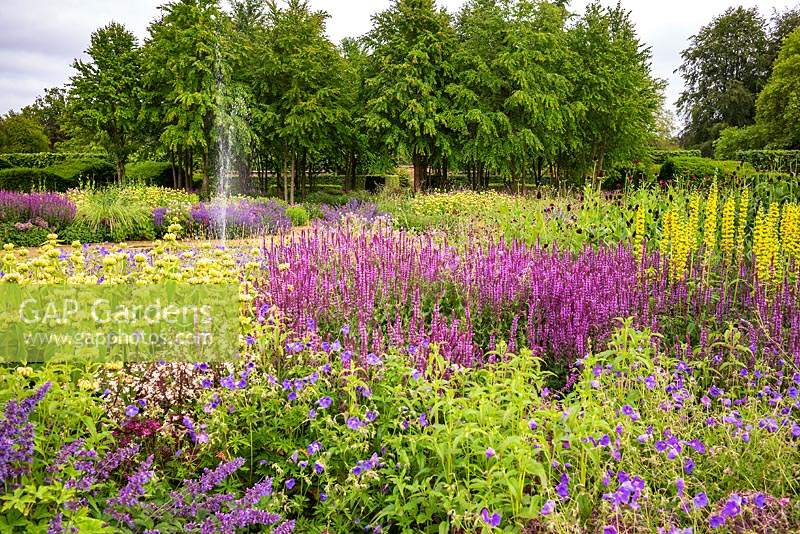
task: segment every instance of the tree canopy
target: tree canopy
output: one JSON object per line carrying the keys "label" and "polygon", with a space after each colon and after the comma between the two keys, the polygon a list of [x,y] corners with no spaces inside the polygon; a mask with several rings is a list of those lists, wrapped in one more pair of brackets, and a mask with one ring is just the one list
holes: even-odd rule
{"label": "tree canopy", "polygon": [[119,23],[112,23],[92,33],[90,47],[86,52],[91,61],[76,60],[73,64],[76,74],[71,78],[68,99],[69,122],[79,135],[103,147],[116,162],[118,181],[123,182],[125,174],[125,164],[131,152],[135,151],[140,105],[141,69],[138,45],[135,36]]}
{"label": "tree canopy", "polygon": [[[76,61],[64,112],[63,94],[53,89],[25,112],[45,127],[51,150],[73,133],[113,155],[123,180],[124,164],[131,155],[171,161],[174,186],[208,191],[221,173],[238,174],[240,191],[275,189],[290,203],[307,196],[317,174],[325,170],[346,175],[345,189],[359,186],[357,176],[407,163],[414,165],[414,190],[447,186],[452,169],[468,174],[471,187],[486,188],[491,174],[520,189],[548,175],[557,180],[602,175],[604,170],[641,157],[658,132],[662,85],[651,73],[649,49],[642,44],[625,10],[592,4],[581,17],[571,13],[562,0],[469,0],[454,18],[432,0],[397,0],[373,18],[373,28],[367,35],[334,43],[326,36],[327,13],[312,10],[306,0],[234,0],[226,11],[217,0],[174,0],[162,6],[141,47],[124,27],[114,23],[93,33],[88,61]],[[64,116],[72,127],[65,133]]]}

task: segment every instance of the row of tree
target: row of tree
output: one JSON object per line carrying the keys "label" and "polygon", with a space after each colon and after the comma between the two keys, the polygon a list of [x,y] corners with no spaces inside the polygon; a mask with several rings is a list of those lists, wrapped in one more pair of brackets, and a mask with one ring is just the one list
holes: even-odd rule
{"label": "row of tree", "polygon": [[702,150],[705,155],[712,155],[716,146],[719,157],[732,157],[736,150],[771,148],[800,148],[800,134],[796,126],[800,114],[796,110],[800,104],[800,73],[798,69],[800,41],[800,7],[774,13],[769,21],[756,8],[735,7],[727,10],[715,18],[691,38],[690,46],[682,53],[683,63],[679,70],[687,87],[677,103],[686,123],[681,140],[685,146]]}
{"label": "row of tree", "polygon": [[394,0],[390,8],[374,17],[372,30],[365,36],[335,45],[325,36],[326,13],[311,10],[305,1],[234,0],[226,13],[217,0],[177,0],[163,5],[142,46],[122,25],[113,22],[92,34],[87,61],[77,60],[67,90],[53,89],[26,111],[47,125],[51,145],[63,142],[64,132],[104,148],[117,163],[119,181],[124,179],[125,162],[134,154],[166,158],[173,163],[175,186],[190,188],[196,169],[202,177],[202,189],[208,192],[221,152],[232,153],[244,186],[275,184],[289,200],[305,195],[316,174],[325,169],[345,174],[345,188],[356,187],[356,176],[404,161],[414,165],[414,190],[446,185],[454,168],[466,174],[473,188],[487,187],[490,174],[521,185],[549,177],[561,180],[587,175],[600,176],[604,170],[642,157],[655,136],[664,85],[651,74],[651,51],[641,43],[626,10],[591,4],[580,18],[570,13],[563,0],[469,0],[455,17],[435,5],[435,0]]}

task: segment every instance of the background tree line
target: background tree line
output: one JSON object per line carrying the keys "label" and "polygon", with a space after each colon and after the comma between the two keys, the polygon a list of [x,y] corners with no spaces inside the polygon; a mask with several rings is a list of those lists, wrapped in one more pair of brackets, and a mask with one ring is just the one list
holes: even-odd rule
{"label": "background tree line", "polygon": [[125,163],[131,158],[160,159],[172,163],[174,187],[192,188],[196,179],[205,193],[211,188],[221,142],[233,150],[240,190],[276,190],[288,200],[304,197],[321,171],[345,175],[345,189],[355,188],[360,175],[384,172],[400,163],[412,164],[414,190],[446,186],[455,171],[466,175],[473,189],[486,188],[492,175],[520,188],[547,178],[561,182],[588,176],[599,177],[607,169],[641,159],[658,136],[663,99],[663,82],[652,76],[650,49],[641,42],[626,10],[591,4],[581,17],[570,13],[564,0],[469,0],[454,17],[430,0],[395,0],[389,9],[375,16],[369,34],[335,44],[325,36],[326,13],[312,10],[304,0],[234,0],[226,12],[217,0],[182,0],[165,3],[142,44],[120,23],[112,23],[92,33],[87,61],[76,60],[69,85],[51,90],[19,114],[19,120],[41,126],[35,149],[88,147],[105,151],[116,163],[119,181],[125,181]]}
{"label": "background tree line", "polygon": [[769,20],[756,8],[733,7],[716,17],[691,38],[689,46],[682,52],[683,64],[679,69],[686,86],[677,104],[686,123],[681,135],[681,144],[690,148],[699,148],[706,157],[716,153],[717,159],[733,159],[737,151],[763,148],[782,149],[800,149],[800,131],[797,127],[800,109],[800,6],[780,13],[775,10]]}

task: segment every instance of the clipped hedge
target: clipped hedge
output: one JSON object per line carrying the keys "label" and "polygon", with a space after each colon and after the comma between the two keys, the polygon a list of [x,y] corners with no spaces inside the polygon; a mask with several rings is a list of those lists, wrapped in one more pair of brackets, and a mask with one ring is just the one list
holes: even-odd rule
{"label": "clipped hedge", "polygon": [[8,163],[10,167],[29,168],[45,168],[60,164],[70,160],[106,160],[106,155],[95,153],[42,152],[44,153],[10,153],[0,154],[0,158],[4,159]]}
{"label": "clipped hedge", "polygon": [[70,189],[89,183],[96,185],[103,185],[114,182],[115,176],[115,168],[105,160],[95,159],[83,159],[66,161],[60,164],[44,168],[22,167],[13,167],[0,170],[0,189],[24,192],[38,190],[65,192]]}
{"label": "clipped hedge", "polygon": [[752,174],[755,170],[751,165],[737,161],[727,160],[715,160],[707,158],[697,157],[673,157],[665,160],[659,172],[658,180],[669,180],[678,177],[687,177],[706,178],[715,176],[719,172],[725,178],[729,178],[735,174],[740,176]]}
{"label": "clipped hedge", "polygon": [[173,186],[172,168],[169,162],[149,161],[141,161],[127,164],[125,168],[126,176],[126,182],[139,185],[153,185],[165,187],[169,187]]}
{"label": "clipped hedge", "polygon": [[12,166],[8,160],[4,157],[0,155],[0,170],[8,168],[11,168]]}
{"label": "clipped hedge", "polygon": [[800,150],[747,150],[737,152],[736,156],[739,160],[750,164],[756,169],[761,171],[778,172],[793,174],[797,174],[800,170]]}
{"label": "clipped hedge", "polygon": [[42,191],[56,191],[63,192],[77,185],[76,181],[65,178],[47,169],[13,167],[0,170],[0,190],[18,191],[27,192],[35,190]]}
{"label": "clipped hedge", "polygon": [[78,184],[88,182],[92,182],[96,185],[102,185],[114,182],[116,177],[116,170],[114,166],[107,161],[99,159],[81,159],[77,160],[69,160],[57,165],[52,166],[44,169],[60,176],[65,180]]}
{"label": "clipped hedge", "polygon": [[684,150],[680,149],[678,150],[654,150],[651,155],[653,162],[657,164],[662,164],[668,159],[676,158],[695,157],[697,158],[702,157],[701,150]]}

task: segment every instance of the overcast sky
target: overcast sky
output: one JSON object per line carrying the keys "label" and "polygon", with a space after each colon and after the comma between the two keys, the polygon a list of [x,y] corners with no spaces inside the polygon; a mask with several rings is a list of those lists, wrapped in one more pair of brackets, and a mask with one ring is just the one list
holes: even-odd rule
{"label": "overcast sky", "polygon": [[[0,113],[29,104],[47,87],[65,84],[71,73],[70,63],[88,47],[90,32],[113,20],[124,24],[141,39],[145,37],[148,24],[156,15],[162,0],[0,0],[3,6],[0,22]],[[680,52],[686,45],[688,38],[713,17],[732,5],[759,6],[763,14],[770,16],[773,8],[782,10],[797,4],[797,0],[745,0],[738,2],[731,0],[622,0],[622,5],[631,12],[642,40],[652,47],[654,57],[653,68],[656,75],[669,81],[668,102],[672,105],[682,90],[681,79],[672,72],[680,65]],[[390,5],[390,0],[310,0],[312,7],[329,12],[328,33],[336,42],[343,37],[361,35],[370,29],[370,16]],[[437,0],[453,13],[463,4],[463,0]],[[589,0],[572,0],[572,10],[580,14]],[[604,0],[606,4],[613,5],[617,0]]]}

